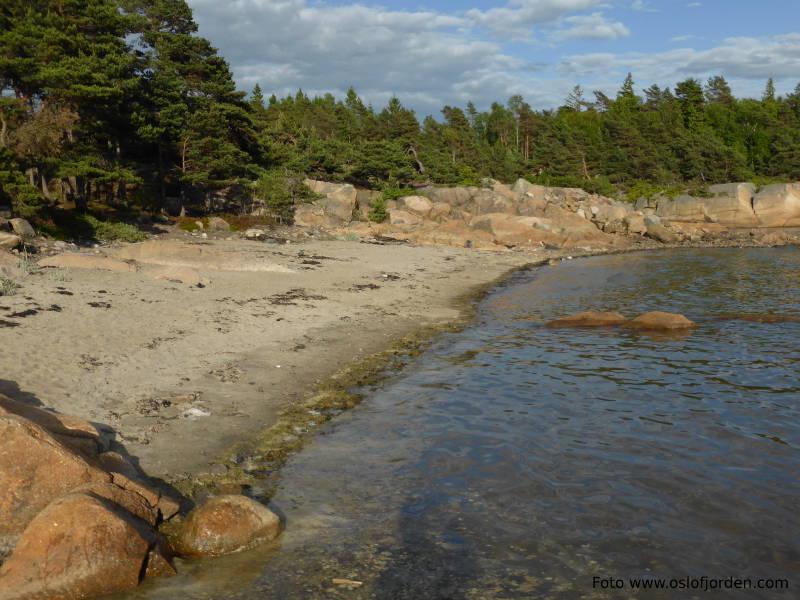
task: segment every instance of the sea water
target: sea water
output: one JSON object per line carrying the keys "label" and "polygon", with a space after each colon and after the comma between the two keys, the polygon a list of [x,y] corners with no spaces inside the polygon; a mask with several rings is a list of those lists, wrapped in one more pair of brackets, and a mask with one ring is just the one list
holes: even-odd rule
{"label": "sea water", "polygon": [[[181,566],[182,575],[136,591],[133,597],[262,599],[351,598],[355,599],[652,598],[800,598],[800,322],[756,322],[732,317],[772,314],[800,316],[800,250],[791,248],[677,250],[586,258],[518,273],[480,302],[475,323],[459,332],[442,335],[401,373],[370,392],[364,404],[335,418],[285,466],[270,506],[284,517],[287,529],[278,542],[253,552]],[[699,324],[695,330],[673,335],[639,333],[617,328],[546,328],[547,320],[587,310],[616,310],[630,317],[653,310],[682,313]]]}

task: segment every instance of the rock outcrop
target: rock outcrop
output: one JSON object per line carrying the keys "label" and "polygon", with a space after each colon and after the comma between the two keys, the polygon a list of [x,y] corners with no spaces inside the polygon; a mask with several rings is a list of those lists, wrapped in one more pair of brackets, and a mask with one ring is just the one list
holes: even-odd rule
{"label": "rock outcrop", "polygon": [[68,494],[53,501],[33,519],[22,534],[11,557],[0,568],[0,596],[5,600],[25,600],[39,598],[79,599],[125,591],[136,587],[147,572],[166,574],[173,568],[160,549],[160,538],[149,522],[134,514],[141,506],[130,507],[132,498],[96,487]]}
{"label": "rock outcrop", "polygon": [[43,267],[77,268],[81,269],[104,270],[122,272],[136,272],[136,266],[132,263],[103,256],[84,254],[69,254],[58,254],[42,259],[38,264]]}

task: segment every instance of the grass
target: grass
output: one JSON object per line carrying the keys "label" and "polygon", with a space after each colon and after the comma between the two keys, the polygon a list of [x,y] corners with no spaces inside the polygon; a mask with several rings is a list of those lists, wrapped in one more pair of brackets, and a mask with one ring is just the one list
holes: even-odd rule
{"label": "grass", "polygon": [[48,275],[49,279],[56,281],[63,282],[61,281],[66,281],[67,278],[65,273],[60,270],[55,271],[51,271]]}
{"label": "grass", "polygon": [[10,296],[15,295],[18,289],[18,284],[11,280],[6,278],[0,278],[0,296]]}
{"label": "grass", "polygon": [[323,241],[350,241],[355,242],[360,241],[361,238],[355,234],[346,234],[344,235],[327,235],[322,238]]}

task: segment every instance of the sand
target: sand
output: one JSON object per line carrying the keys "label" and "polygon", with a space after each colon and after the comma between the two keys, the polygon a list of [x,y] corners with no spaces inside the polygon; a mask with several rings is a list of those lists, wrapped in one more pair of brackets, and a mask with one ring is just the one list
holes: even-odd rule
{"label": "sand", "polygon": [[[518,268],[568,252],[538,250],[495,252],[461,248],[330,241],[313,241],[285,244],[238,240],[192,240],[192,252],[179,252],[168,259],[149,259],[139,246],[104,250],[110,257],[136,259],[140,270],[132,273],[70,268],[40,268],[19,279],[17,295],[0,297],[0,393],[90,420],[102,427],[139,466],[150,475],[172,481],[205,471],[225,449],[272,426],[281,410],[308,397],[316,385],[348,364],[384,349],[391,341],[424,328],[439,327],[463,318],[466,304],[458,300]],[[198,287],[152,277],[162,274],[165,264],[195,267],[209,285]]]}

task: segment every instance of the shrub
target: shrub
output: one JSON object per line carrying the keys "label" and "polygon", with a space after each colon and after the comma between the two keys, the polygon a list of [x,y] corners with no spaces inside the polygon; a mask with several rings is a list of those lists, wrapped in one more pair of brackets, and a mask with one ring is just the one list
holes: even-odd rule
{"label": "shrub", "polygon": [[0,278],[0,296],[11,296],[17,293],[18,286],[15,282],[9,279],[5,278]]}
{"label": "shrub", "polygon": [[384,222],[389,216],[383,195],[379,195],[373,204],[368,216],[369,220],[377,223]]}
{"label": "shrub", "polygon": [[255,183],[255,196],[264,202],[269,212],[283,222],[291,222],[293,218],[295,205],[302,202],[310,202],[325,196],[314,193],[298,176],[279,170],[265,171]]}

